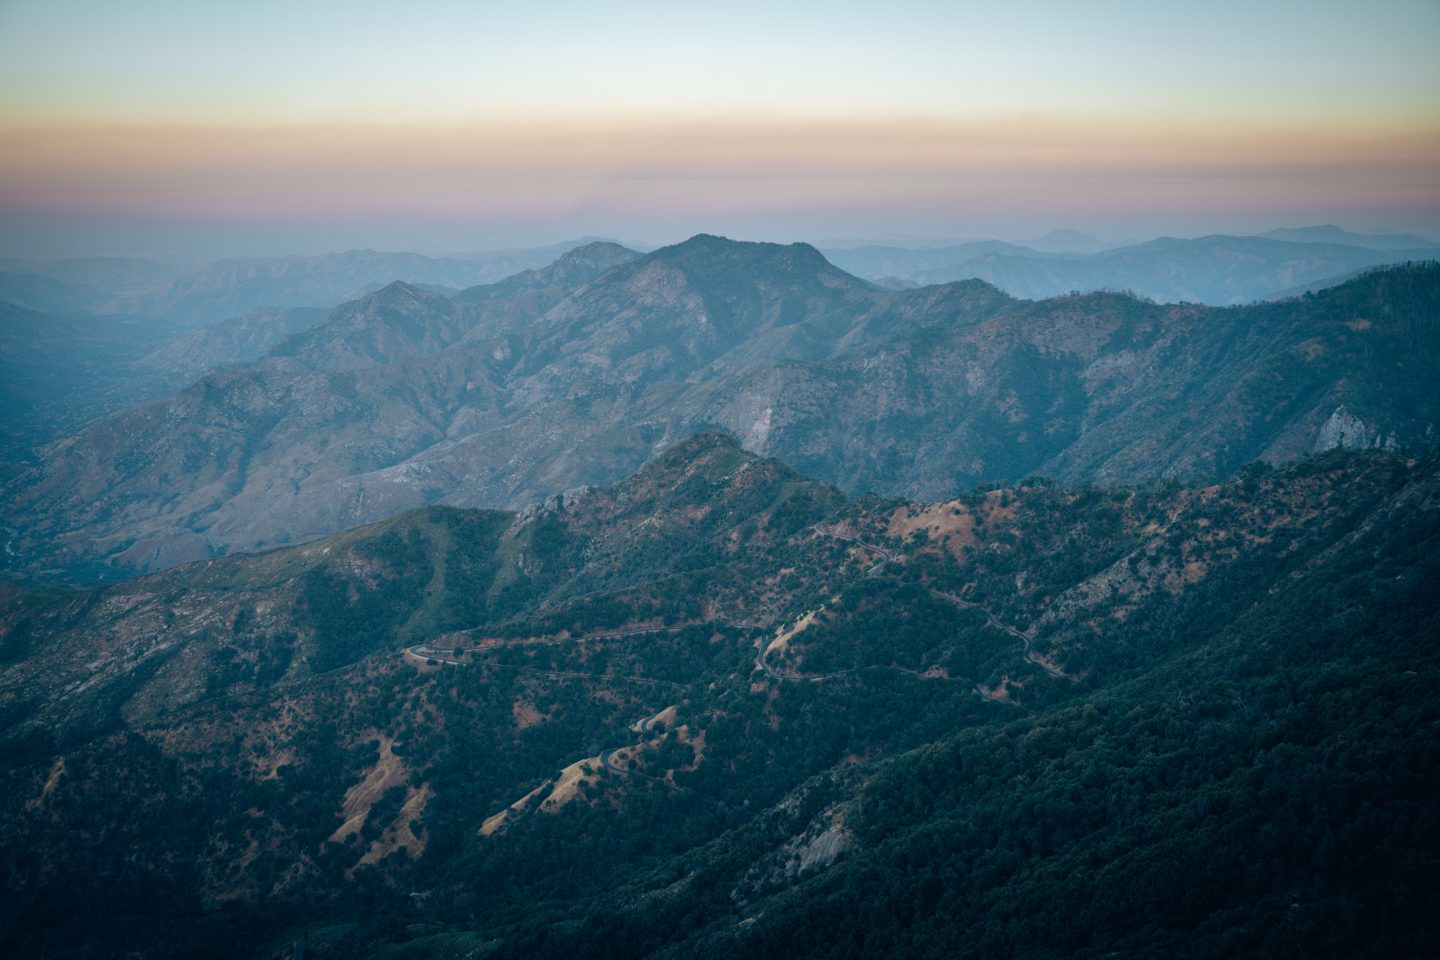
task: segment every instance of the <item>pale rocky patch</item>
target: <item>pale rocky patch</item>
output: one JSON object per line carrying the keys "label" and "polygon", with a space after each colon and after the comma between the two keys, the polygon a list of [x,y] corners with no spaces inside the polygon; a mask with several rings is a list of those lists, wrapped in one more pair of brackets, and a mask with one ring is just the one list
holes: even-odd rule
{"label": "pale rocky patch", "polygon": [[397,850],[403,849],[408,857],[415,860],[424,852],[427,836],[424,831],[416,831],[415,826],[434,792],[427,782],[418,787],[408,787],[407,797],[395,819],[370,846],[356,866],[376,863]]}
{"label": "pale rocky patch", "polygon": [[375,764],[358,783],[349,788],[342,803],[341,814],[345,822],[328,838],[335,842],[344,842],[350,835],[359,831],[363,827],[372,807],[389,788],[406,783],[408,771],[402,759],[393,753],[394,739],[381,735],[379,756]]}
{"label": "pale rocky patch", "polygon": [[575,799],[583,786],[597,781],[601,770],[600,756],[584,758],[564,768],[557,777],[548,780],[504,809],[488,817],[482,824],[479,831],[481,836],[492,836],[516,817],[529,811],[531,800],[549,790],[536,808],[539,812],[554,813]]}
{"label": "pale rocky patch", "polygon": [[53,793],[66,771],[65,757],[59,757],[53,763],[39,795],[26,802],[26,809],[32,811],[36,810],[44,806]]}

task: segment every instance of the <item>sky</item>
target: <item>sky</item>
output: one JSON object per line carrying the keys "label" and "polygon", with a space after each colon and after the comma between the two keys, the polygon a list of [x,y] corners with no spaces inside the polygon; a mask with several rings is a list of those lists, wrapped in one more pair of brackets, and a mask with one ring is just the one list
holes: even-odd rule
{"label": "sky", "polygon": [[442,253],[551,242],[586,235],[662,244],[700,231],[767,240],[1027,238],[1070,227],[1115,240],[1333,223],[1361,231],[1440,232],[1440,0],[1208,2],[854,2],[598,3],[417,0],[407,3],[0,0],[0,256],[143,255],[185,260],[368,247]]}

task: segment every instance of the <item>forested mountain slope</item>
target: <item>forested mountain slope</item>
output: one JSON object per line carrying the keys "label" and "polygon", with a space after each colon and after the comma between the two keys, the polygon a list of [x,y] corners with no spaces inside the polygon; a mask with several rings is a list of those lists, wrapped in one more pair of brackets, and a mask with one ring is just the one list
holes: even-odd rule
{"label": "forested mountain slope", "polygon": [[1435,950],[1436,759],[1440,461],[1340,450],[1277,471],[1255,465],[1225,484],[1100,488],[1039,482],[928,504],[844,496],[717,433],[683,442],[617,486],[550,501],[523,514],[428,508],[299,547],[205,562],[87,592],[7,590],[1,608],[0,941],[12,955],[282,956],[303,939],[308,956],[426,956],[953,955],[956,949],[1024,956],[1342,954],[1423,956]]}

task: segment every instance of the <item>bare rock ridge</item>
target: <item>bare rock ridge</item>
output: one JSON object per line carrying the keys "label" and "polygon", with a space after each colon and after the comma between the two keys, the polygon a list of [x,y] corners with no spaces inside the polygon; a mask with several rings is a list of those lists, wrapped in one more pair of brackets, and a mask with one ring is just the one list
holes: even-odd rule
{"label": "bare rock ridge", "polygon": [[1281,463],[1365,434],[1365,444],[1417,452],[1429,448],[1439,428],[1440,267],[1423,264],[1385,269],[1296,300],[1229,309],[1159,304],[1112,292],[1019,301],[978,280],[903,290],[884,290],[835,268],[811,245],[751,244],[702,235],[642,256],[603,242],[579,248],[543,269],[449,298],[400,282],[345,304],[252,363],[212,373],[172,397],[115,415],[51,448],[45,461],[4,488],[4,524],[14,529],[12,569],[38,571],[98,560],[127,569],[154,569],[175,558],[291,544],[428,503],[515,508],[579,486],[613,483],[679,437],[713,425],[842,489],[943,499],[982,482],[1044,474],[1070,480],[1126,482],[1161,476],[1218,477],[1256,459]]}
{"label": "bare rock ridge", "polygon": [[1352,414],[1342,405],[1335,410],[1322,426],[1316,439],[1314,450],[1320,452],[1337,449],[1381,449],[1395,452],[1400,444],[1393,433],[1383,433]]}

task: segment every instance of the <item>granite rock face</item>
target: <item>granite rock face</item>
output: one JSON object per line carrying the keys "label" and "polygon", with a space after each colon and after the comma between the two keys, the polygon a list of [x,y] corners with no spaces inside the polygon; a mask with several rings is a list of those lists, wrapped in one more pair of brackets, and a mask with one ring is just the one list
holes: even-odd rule
{"label": "granite rock face", "polygon": [[1336,409],[1321,428],[1316,439],[1314,450],[1318,453],[1336,449],[1380,449],[1391,451],[1399,449],[1399,442],[1393,433],[1384,433],[1380,429],[1373,427],[1351,413],[1342,405]]}

